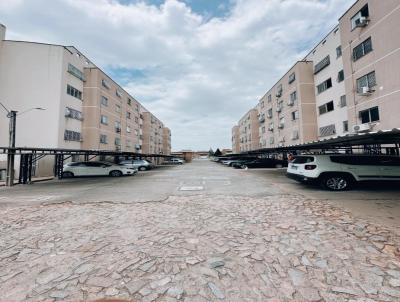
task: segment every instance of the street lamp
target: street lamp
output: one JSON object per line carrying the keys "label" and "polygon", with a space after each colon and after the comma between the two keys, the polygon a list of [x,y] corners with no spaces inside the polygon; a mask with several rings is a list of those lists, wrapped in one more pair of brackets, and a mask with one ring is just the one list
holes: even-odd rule
{"label": "street lamp", "polygon": [[6,185],[9,186],[13,186],[14,184],[14,170],[15,152],[14,148],[15,148],[16,122],[16,119],[17,115],[21,115],[30,111],[35,110],[46,110],[43,108],[39,107],[31,108],[20,113],[14,110],[10,110],[5,107],[5,105],[0,102],[0,104],[7,113],[6,117],[10,119],[9,126],[9,145],[10,149],[7,154],[7,168]]}

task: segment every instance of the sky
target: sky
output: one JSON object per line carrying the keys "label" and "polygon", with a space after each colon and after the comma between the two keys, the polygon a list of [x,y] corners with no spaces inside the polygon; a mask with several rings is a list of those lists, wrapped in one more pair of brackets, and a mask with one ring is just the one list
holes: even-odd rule
{"label": "sky", "polygon": [[231,129],[246,112],[257,104],[259,100],[297,60],[302,59],[337,23],[338,18],[352,5],[352,0],[144,0],[0,0],[0,22],[8,27],[6,39],[21,40],[68,45],[73,45],[123,87],[172,130],[172,149],[207,150],[211,148],[231,148]]}

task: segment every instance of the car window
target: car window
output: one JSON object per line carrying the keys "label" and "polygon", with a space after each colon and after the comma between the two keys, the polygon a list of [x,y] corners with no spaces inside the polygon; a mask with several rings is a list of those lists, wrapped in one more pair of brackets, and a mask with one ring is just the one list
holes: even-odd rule
{"label": "car window", "polygon": [[81,166],[83,165],[79,162],[70,162],[72,163],[68,163],[67,165],[72,167]]}
{"label": "car window", "polygon": [[130,160],[124,160],[119,163],[121,164],[130,164],[133,162]]}
{"label": "car window", "polygon": [[310,156],[296,156],[294,160],[293,159],[292,163],[301,164],[310,163],[314,161],[314,157]]}
{"label": "car window", "polygon": [[88,167],[101,167],[103,164],[104,163],[94,162],[85,162],[85,165]]}
{"label": "car window", "polygon": [[352,155],[348,156],[332,156],[330,157],[332,162],[345,164],[350,165],[356,165],[377,166],[383,165],[385,166],[389,166],[396,165],[396,161],[394,157],[380,156],[379,156],[357,155]]}

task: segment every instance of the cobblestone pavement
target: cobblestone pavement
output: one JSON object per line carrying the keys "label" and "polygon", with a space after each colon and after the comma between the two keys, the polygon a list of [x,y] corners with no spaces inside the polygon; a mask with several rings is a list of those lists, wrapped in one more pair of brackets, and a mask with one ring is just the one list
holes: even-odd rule
{"label": "cobblestone pavement", "polygon": [[204,195],[172,196],[163,201],[131,204],[103,203],[74,204],[70,203],[0,209],[0,301],[87,301],[101,297],[116,297],[137,301],[316,301],[343,302],[400,301],[400,243],[398,230],[368,223],[364,220],[352,217],[350,213],[317,200],[308,200],[295,194],[263,197],[214,196]]}

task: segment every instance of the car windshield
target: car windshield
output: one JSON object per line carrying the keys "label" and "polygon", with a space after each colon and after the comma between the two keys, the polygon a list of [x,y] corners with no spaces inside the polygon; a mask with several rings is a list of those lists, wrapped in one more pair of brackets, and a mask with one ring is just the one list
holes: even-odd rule
{"label": "car windshield", "polygon": [[310,156],[299,156],[295,157],[295,158],[292,163],[301,164],[309,163],[314,161],[314,157]]}

